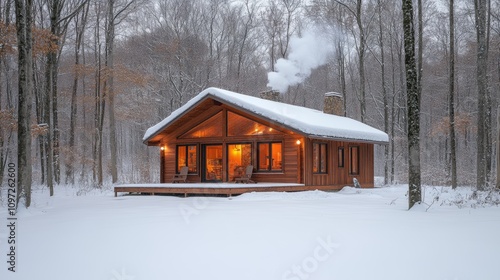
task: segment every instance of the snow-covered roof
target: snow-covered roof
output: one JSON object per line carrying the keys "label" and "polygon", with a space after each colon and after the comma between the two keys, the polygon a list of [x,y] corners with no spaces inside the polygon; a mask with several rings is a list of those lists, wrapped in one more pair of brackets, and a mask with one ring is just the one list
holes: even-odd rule
{"label": "snow-covered roof", "polygon": [[159,133],[172,123],[179,117],[205,99],[211,97],[225,104],[234,106],[282,125],[292,128],[296,131],[302,133],[306,136],[314,138],[329,138],[343,140],[383,143],[388,143],[388,135],[384,132],[356,120],[349,118],[324,113],[320,111],[304,107],[298,106],[267,100],[230,91],[211,87],[203,91],[179,108],[173,112],[166,118],[157,124],[149,128],[143,137],[143,141],[147,141],[151,138]]}

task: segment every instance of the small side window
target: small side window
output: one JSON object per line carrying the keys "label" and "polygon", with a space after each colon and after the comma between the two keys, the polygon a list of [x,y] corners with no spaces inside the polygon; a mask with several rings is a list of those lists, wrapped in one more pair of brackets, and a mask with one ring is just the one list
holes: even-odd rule
{"label": "small side window", "polygon": [[338,166],[339,168],[343,168],[345,167],[344,156],[344,147],[339,147],[338,150]]}
{"label": "small side window", "polygon": [[325,143],[313,143],[313,173],[320,174],[326,174],[327,172],[327,144]]}
{"label": "small side window", "polygon": [[349,147],[350,151],[350,174],[353,175],[359,175],[359,146],[351,146]]}

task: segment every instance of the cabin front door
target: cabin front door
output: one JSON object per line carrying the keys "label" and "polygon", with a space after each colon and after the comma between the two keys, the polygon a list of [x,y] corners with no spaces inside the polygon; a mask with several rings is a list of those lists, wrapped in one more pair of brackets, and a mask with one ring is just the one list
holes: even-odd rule
{"label": "cabin front door", "polygon": [[202,171],[202,182],[222,182],[223,178],[223,145],[202,145],[202,164],[203,162]]}

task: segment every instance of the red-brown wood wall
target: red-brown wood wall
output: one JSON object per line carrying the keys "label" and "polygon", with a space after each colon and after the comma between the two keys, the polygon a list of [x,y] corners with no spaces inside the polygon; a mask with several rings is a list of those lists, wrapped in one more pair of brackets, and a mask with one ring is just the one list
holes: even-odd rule
{"label": "red-brown wood wall", "polygon": [[[311,186],[331,186],[339,189],[347,185],[352,186],[354,177],[358,180],[362,187],[373,187],[374,183],[374,144],[368,143],[362,143],[335,141],[330,141],[311,139],[306,139],[306,150],[305,165],[306,175],[305,184]],[[327,144],[327,168],[328,172],[325,174],[313,174],[313,158],[312,154],[314,142]],[[359,174],[351,174],[350,169],[351,162],[350,159],[350,147],[353,146],[359,147]],[[344,166],[339,168],[338,152],[340,147],[344,147]]]}
{"label": "red-brown wood wall", "polygon": [[[251,143],[253,147],[252,159],[256,167],[257,153],[257,142],[282,141],[283,156],[283,172],[254,172],[252,179],[258,182],[302,183],[308,186],[329,186],[333,189],[339,189],[347,185],[353,185],[353,178],[357,178],[362,187],[373,187],[374,181],[374,144],[311,139],[302,136],[294,132],[285,130],[283,127],[277,126],[264,120],[260,120],[244,112],[223,105],[217,110],[211,108],[203,113],[191,118],[172,133],[166,134],[159,144],[163,147],[161,158],[161,182],[170,182],[175,173],[176,155],[176,145],[197,144],[198,174],[188,174],[188,182],[201,182],[201,144],[222,144],[224,159],[223,181],[228,181],[227,175],[226,152],[227,144],[242,143]],[[224,123],[226,119],[225,113],[227,109],[284,132],[284,134],[274,135],[242,136],[224,137],[189,139],[178,139],[179,136],[221,110],[224,110]],[[312,149],[314,142],[327,144],[327,174],[314,174],[312,168],[313,164]],[[359,146],[359,174],[350,174],[350,159],[349,154],[351,146]],[[344,168],[338,168],[338,147],[344,147]],[[296,144],[299,139],[301,144]]]}

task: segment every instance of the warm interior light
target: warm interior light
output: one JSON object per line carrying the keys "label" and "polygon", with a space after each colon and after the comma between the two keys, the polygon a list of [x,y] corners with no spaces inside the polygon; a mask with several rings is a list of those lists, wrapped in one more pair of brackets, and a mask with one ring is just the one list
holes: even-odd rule
{"label": "warm interior light", "polygon": [[161,146],[160,150],[163,151],[165,150],[165,147],[163,146]]}
{"label": "warm interior light", "polygon": [[296,142],[297,145],[300,145],[301,143],[300,139],[299,141],[298,139]]}

